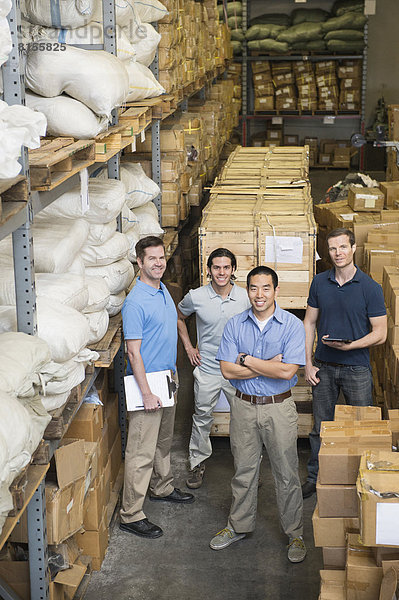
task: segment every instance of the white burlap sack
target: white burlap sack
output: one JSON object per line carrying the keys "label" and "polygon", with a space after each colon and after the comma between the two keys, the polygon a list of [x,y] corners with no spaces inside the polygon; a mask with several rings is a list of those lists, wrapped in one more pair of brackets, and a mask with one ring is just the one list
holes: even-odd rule
{"label": "white burlap sack", "polygon": [[84,364],[75,361],[72,359],[63,364],[68,366],[68,372],[64,372],[64,377],[55,377],[48,381],[45,387],[45,395],[49,395],[60,394],[66,392],[70,392],[71,390],[85,379],[85,368]]}
{"label": "white burlap sack", "polygon": [[0,68],[8,59],[8,57],[12,49],[12,42],[10,30],[8,22],[5,17],[0,17]]}
{"label": "white burlap sack", "polygon": [[158,0],[134,0],[134,5],[142,22],[150,23],[155,22],[161,19],[167,15],[168,11],[166,7]]}
{"label": "white burlap sack", "polygon": [[106,116],[110,118],[112,109],[123,104],[128,98],[130,81],[124,65],[129,65],[131,63],[124,63],[116,57],[104,51],[96,51],[86,50],[70,46],[66,46],[63,52],[32,50],[28,52],[26,63],[26,86],[35,93],[47,97],[58,96],[64,92],[82,102],[97,114]]}
{"label": "white burlap sack", "polygon": [[155,58],[156,52],[161,39],[161,36],[150,23],[143,23],[138,27],[133,27],[130,25],[124,28],[125,35],[129,39],[136,57],[136,61],[145,66],[149,67]]}
{"label": "white burlap sack", "polygon": [[124,301],[126,297],[126,293],[127,292],[123,291],[119,294],[115,295],[111,295],[108,303],[106,309],[110,317],[114,316],[120,312],[122,308]]}
{"label": "white burlap sack", "polygon": [[81,249],[81,255],[86,266],[94,266],[107,265],[117,261],[123,258],[126,258],[129,247],[129,243],[126,237],[123,233],[115,232],[111,238],[103,244],[101,245],[92,246],[87,244]]}
{"label": "white burlap sack", "polygon": [[137,207],[142,205],[156,198],[160,193],[160,188],[155,182],[146,175],[140,163],[123,162],[120,167],[120,178],[125,187],[126,193],[126,205],[133,210]]}
{"label": "white burlap sack", "polygon": [[166,91],[156,79],[150,70],[145,66],[136,62],[131,62],[127,63],[124,63],[129,79],[129,92],[126,101],[130,102],[159,96]]}
{"label": "white burlap sack", "polygon": [[62,0],[58,2],[51,0],[24,0],[24,4],[22,11],[25,17],[29,22],[45,26],[59,28],[75,28],[83,26],[91,20],[94,2],[87,0]]}
{"label": "white burlap sack", "polygon": [[[39,374],[44,367],[48,364],[51,359],[49,347],[45,341],[35,336],[31,336],[21,332],[11,332],[0,334],[0,389],[8,393],[14,393],[21,397],[33,396],[35,392],[34,386],[40,385],[40,379]],[[14,320],[15,318],[15,307],[9,307],[14,309]]]}
{"label": "white burlap sack", "polygon": [[45,223],[35,223],[32,228],[35,263],[35,268],[36,272],[57,273],[64,273],[72,264],[74,259],[87,240],[89,225],[84,219],[77,219],[73,221],[62,221],[59,223],[51,223],[51,228]]}
{"label": "white burlap sack", "polygon": [[127,207],[126,203],[125,203],[122,208],[122,232],[125,233],[130,230],[136,227],[137,227],[138,222],[136,217],[134,213]]}
{"label": "white burlap sack", "polygon": [[101,276],[94,276],[87,274],[86,277],[86,283],[88,287],[89,293],[89,298],[88,303],[86,307],[83,312],[86,314],[91,312],[95,312],[103,310],[107,305],[109,300],[110,294],[109,288],[107,283],[105,279]]}
{"label": "white burlap sack", "polygon": [[78,254],[74,259],[74,260],[70,266],[66,271],[66,273],[70,273],[79,275],[83,277],[85,276],[85,266],[82,257]]}
{"label": "white burlap sack", "polygon": [[37,297],[37,310],[38,336],[47,342],[50,349],[52,360],[56,362],[64,362],[70,359],[78,353],[87,345],[89,337],[89,328],[86,318],[78,311],[55,301],[51,301],[45,297]]}
{"label": "white burlap sack", "polygon": [[138,225],[126,232],[125,234],[129,241],[129,245],[128,258],[132,263],[137,263],[137,259],[135,247],[140,238],[140,229]]}
{"label": "white burlap sack", "polygon": [[68,219],[77,219],[82,218],[91,223],[108,223],[117,217],[121,210],[125,200],[125,191],[123,183],[119,180],[111,179],[89,178],[89,201],[90,207],[85,213],[83,210],[80,195],[80,186],[76,186],[62,195],[50,205],[38,214],[36,220],[42,221],[60,217]]}
{"label": "white burlap sack", "polygon": [[139,207],[135,208],[135,214],[138,220],[138,224],[141,238],[147,235],[160,235],[165,232],[160,226],[158,220],[158,212],[155,204],[151,201]]}
{"label": "white burlap sack", "polygon": [[46,98],[26,91],[26,103],[28,107],[43,114],[47,121],[47,134],[54,136],[67,136],[79,139],[90,139],[103,132],[107,129],[109,122],[106,116],[99,117],[89,108],[83,103],[64,94],[50,98]]}
{"label": "white burlap sack", "polygon": [[85,316],[88,322],[90,330],[89,339],[89,344],[94,344],[98,342],[103,338],[107,331],[109,322],[109,316],[107,310],[103,309],[102,311],[87,313]]}
{"label": "white burlap sack", "polygon": [[[15,306],[0,306],[0,334],[11,332],[17,332],[17,325],[16,310]],[[2,387],[0,381],[0,388]]]}
{"label": "white burlap sack", "polygon": [[111,238],[114,234],[117,228],[116,218],[108,223],[102,223],[98,224],[90,223],[89,226],[89,234],[87,240],[87,244],[94,246],[103,244]]}
{"label": "white burlap sack", "polygon": [[45,396],[41,396],[41,400],[44,408],[47,412],[52,411],[57,409],[61,407],[65,404],[68,399],[70,395],[70,391],[68,391],[58,394],[48,394]]}
{"label": "white burlap sack", "polygon": [[134,277],[134,268],[127,258],[108,265],[104,266],[86,267],[86,273],[90,276],[100,276],[104,278],[111,294],[115,295],[128,288]]}

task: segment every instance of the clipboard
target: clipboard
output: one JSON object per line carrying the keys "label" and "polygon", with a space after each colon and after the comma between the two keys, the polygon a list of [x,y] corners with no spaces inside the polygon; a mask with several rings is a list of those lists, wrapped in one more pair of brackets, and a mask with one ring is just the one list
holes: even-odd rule
{"label": "clipboard", "polygon": [[[163,407],[169,407],[174,406],[174,394],[178,387],[172,378],[170,369],[158,372],[146,373],[147,380],[152,393],[156,395],[160,398]],[[129,375],[124,377],[125,394],[127,411],[131,411],[144,410],[144,408],[141,391],[133,375]]]}

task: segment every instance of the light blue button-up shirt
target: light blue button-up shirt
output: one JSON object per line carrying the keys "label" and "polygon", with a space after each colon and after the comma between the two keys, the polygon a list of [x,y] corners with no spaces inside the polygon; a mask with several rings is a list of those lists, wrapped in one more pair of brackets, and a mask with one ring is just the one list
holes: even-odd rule
{"label": "light blue button-up shirt", "polygon": [[[245,353],[257,358],[268,360],[279,354],[283,355],[282,362],[301,366],[305,365],[305,332],[303,324],[297,317],[282,309],[276,303],[273,315],[262,331],[258,327],[251,308],[231,318],[226,324],[216,359],[235,363],[239,353]],[[268,396],[283,393],[292,388],[297,382],[296,374],[291,380],[275,379],[259,375],[253,378],[245,380],[231,379],[231,384],[241,392],[249,395]]]}
{"label": "light blue button-up shirt", "polygon": [[[159,290],[138,279],[134,287],[127,297],[122,308],[122,312],[124,336],[126,340],[142,339],[140,353],[147,373],[165,370],[175,370],[177,349],[177,312],[173,301],[165,285],[161,281]],[[129,360],[126,371],[128,375],[133,374]]]}

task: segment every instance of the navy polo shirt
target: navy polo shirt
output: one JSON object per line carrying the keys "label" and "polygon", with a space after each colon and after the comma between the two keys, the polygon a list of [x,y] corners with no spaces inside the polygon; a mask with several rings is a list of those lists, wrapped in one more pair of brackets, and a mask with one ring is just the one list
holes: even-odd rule
{"label": "navy polo shirt", "polygon": [[372,317],[378,317],[386,314],[386,310],[381,286],[358,268],[353,278],[340,287],[335,277],[335,268],[315,276],[310,287],[308,305],[319,310],[318,330],[318,340],[315,358],[324,361],[354,366],[370,366],[368,348],[344,351],[328,347],[320,341],[325,334],[331,337],[355,340],[362,338],[370,332],[371,328],[369,320]]}

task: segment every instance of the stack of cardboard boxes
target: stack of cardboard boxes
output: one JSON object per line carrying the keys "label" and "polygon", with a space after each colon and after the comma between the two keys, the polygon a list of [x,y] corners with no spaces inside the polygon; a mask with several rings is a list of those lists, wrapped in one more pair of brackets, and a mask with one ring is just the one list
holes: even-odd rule
{"label": "stack of cardboard boxes", "polygon": [[336,406],[335,422],[326,422],[322,424],[319,464],[319,477],[317,485],[317,505],[312,519],[315,545],[323,548],[324,569],[321,573],[321,586],[320,599],[373,600],[378,597],[384,573],[393,564],[384,563],[384,558],[399,559],[399,530],[395,523],[399,522],[395,516],[399,508],[399,455],[391,452],[392,436],[392,422],[379,420],[381,413],[379,407],[364,407]]}
{"label": "stack of cardboard boxes", "polygon": [[[399,142],[399,105],[388,105],[388,134],[387,136],[389,140]],[[397,151],[393,148],[387,148],[387,164],[386,177],[387,181],[399,181],[399,169],[397,165]]]}

